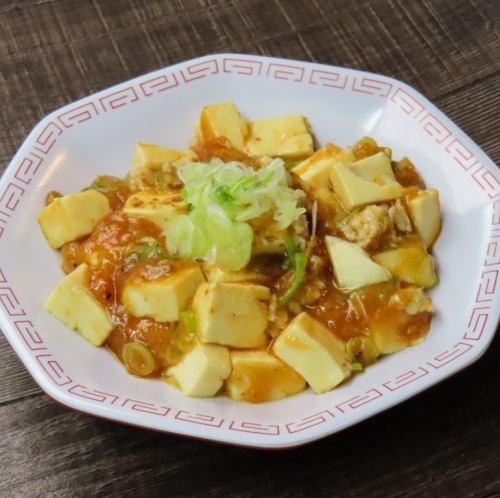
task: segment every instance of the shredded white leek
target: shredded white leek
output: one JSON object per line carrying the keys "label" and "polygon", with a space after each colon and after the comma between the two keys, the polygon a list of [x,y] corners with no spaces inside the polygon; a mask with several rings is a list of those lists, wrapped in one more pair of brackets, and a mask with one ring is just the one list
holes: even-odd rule
{"label": "shredded white leek", "polygon": [[257,170],[238,162],[225,163],[219,159],[214,159],[208,163],[189,163],[179,168],[178,175],[184,186],[181,194],[188,205],[188,214],[180,216],[170,225],[166,233],[168,251],[172,254],[185,259],[201,259],[231,270],[238,270],[246,266],[250,260],[253,237],[253,230],[247,222],[266,213],[271,213],[279,229],[285,229],[305,212],[304,208],[296,206],[301,193],[288,187],[284,162],[280,159],[274,159],[266,166]]}

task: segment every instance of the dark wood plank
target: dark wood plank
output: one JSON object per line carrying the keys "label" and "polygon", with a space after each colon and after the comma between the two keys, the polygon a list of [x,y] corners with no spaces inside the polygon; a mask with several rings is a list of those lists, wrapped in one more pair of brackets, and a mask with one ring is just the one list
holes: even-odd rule
{"label": "dark wood plank", "polygon": [[[64,104],[125,79],[191,57],[217,51],[239,51],[303,59],[370,70],[399,78],[421,90],[462,127],[496,162],[500,163],[497,117],[500,107],[500,10],[497,0],[371,0],[363,3],[346,0],[212,0],[6,0],[0,3],[0,100],[5,104],[0,115],[0,172],[34,124],[47,113]],[[46,399],[4,340],[0,337],[0,496],[180,496],[254,496],[473,497],[500,496],[500,397],[498,391],[500,340],[498,336],[483,359],[474,366],[401,406],[314,445],[288,452],[266,453],[198,442],[122,426],[67,410]]]}
{"label": "dark wood plank", "polygon": [[465,85],[462,89],[435,99],[435,104],[461,127],[474,141],[480,145],[496,164],[500,164],[500,144],[498,126],[498,114],[500,107],[500,71],[473,84]]}
{"label": "dark wood plank", "polygon": [[0,405],[14,401],[23,399],[41,393],[41,390],[24,367],[11,348],[4,336],[0,334],[0,401]]}

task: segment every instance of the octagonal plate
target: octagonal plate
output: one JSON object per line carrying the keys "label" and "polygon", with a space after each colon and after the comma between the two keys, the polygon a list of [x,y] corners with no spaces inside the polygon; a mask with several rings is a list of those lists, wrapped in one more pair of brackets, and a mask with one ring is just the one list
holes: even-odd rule
{"label": "octagonal plate", "polygon": [[[11,345],[38,384],[55,400],[83,412],[152,429],[234,444],[266,448],[284,448],[306,443],[338,431],[405,400],[475,361],[487,348],[495,331],[499,315],[500,227],[500,196],[498,171],[495,165],[458,127],[423,96],[404,83],[379,75],[319,64],[246,55],[222,54],[203,57],[165,68],[102,91],[53,112],[36,126],[11,162],[0,183],[0,326]],[[159,380],[142,380],[129,375],[105,349],[94,348],[42,310],[42,302],[63,275],[59,265],[59,255],[49,248],[35,221],[47,191],[74,192],[89,184],[97,174],[126,175],[136,141],[141,140],[183,148],[191,137],[193,124],[203,104],[232,99],[249,119],[296,113],[306,115],[320,144],[330,141],[346,146],[366,134],[393,148],[394,157],[410,156],[430,186],[440,189],[443,211],[443,230],[435,249],[441,282],[431,293],[438,311],[426,342],[386,358],[333,391],[319,396],[307,391],[291,398],[260,405],[237,403],[223,397],[211,399],[189,399]]]}

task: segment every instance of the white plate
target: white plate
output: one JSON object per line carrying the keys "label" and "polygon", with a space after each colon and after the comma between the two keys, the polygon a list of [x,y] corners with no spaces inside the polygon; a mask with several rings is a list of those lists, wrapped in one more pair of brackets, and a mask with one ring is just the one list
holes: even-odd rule
{"label": "white plate", "polygon": [[[336,432],[403,401],[479,359],[493,338],[499,314],[500,228],[500,196],[498,172],[491,160],[448,118],[418,92],[403,83],[387,77],[331,66],[254,56],[223,54],[207,56],[166,68],[113,87],[51,113],[37,125],[21,147],[0,182],[0,324],[7,339],[35,380],[51,397],[69,407],[109,419],[163,431],[234,444],[267,448],[284,448],[306,443]],[[142,140],[183,148],[191,137],[193,124],[203,104],[231,99],[251,119],[289,113],[306,114],[320,143],[331,141],[347,146],[363,135],[373,136],[381,143],[392,147],[396,158],[408,155],[415,163],[429,185],[441,191],[444,228],[435,250],[441,283],[431,292],[437,309],[428,338],[420,345],[386,358],[332,392],[318,396],[309,391],[287,399],[260,405],[233,402],[223,396],[215,399],[188,399],[159,380],[142,380],[129,375],[105,349],[94,348],[42,310],[42,302],[63,275],[59,265],[59,254],[49,248],[35,220],[48,191],[74,192],[89,184],[97,174],[126,175],[136,141]]]}

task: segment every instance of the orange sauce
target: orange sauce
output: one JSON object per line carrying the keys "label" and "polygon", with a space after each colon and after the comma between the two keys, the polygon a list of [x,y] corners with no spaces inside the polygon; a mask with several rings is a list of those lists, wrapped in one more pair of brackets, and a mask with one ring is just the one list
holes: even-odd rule
{"label": "orange sauce", "polygon": [[372,138],[368,137],[364,137],[354,144],[352,148],[352,151],[356,160],[360,160],[375,154],[379,152],[385,152],[386,148],[378,146],[378,144]]}
{"label": "orange sauce", "polygon": [[241,391],[243,400],[252,403],[260,403],[277,397],[278,392],[280,396],[294,394],[304,389],[305,386],[303,378],[291,368],[285,364],[278,367],[265,366],[267,367],[256,368],[251,365],[239,365],[231,374],[229,381]]}
{"label": "orange sauce", "polygon": [[[147,347],[154,357],[155,367],[150,376],[159,376],[171,365],[175,364],[193,347],[195,339],[180,324],[160,323],[148,318],[133,317],[119,301],[126,280],[133,278],[152,280],[192,262],[171,261],[165,251],[165,238],[157,226],[146,220],[124,215],[120,211],[131,193],[128,181],[100,175],[91,186],[102,193],[109,199],[112,212],[99,223],[88,237],[65,244],[61,250],[61,266],[67,274],[82,263],[88,263],[90,268],[89,289],[100,303],[106,307],[114,326],[105,345],[122,361],[122,349],[128,342],[138,342]],[[336,234],[338,222],[348,214],[339,205],[332,207],[334,215],[319,217],[316,243],[311,252],[305,281],[295,299],[301,303],[298,310],[287,309],[289,320],[301,310],[307,311],[338,337],[345,341],[355,337],[369,337],[375,327],[390,326],[407,345],[413,344],[426,335],[430,327],[431,313],[423,312],[411,315],[390,305],[391,296],[404,285],[394,281],[370,286],[347,295],[335,288],[330,259],[323,240],[326,234]],[[303,379],[289,367],[285,365],[278,369],[241,367],[238,372],[233,371],[231,379],[240,384],[241,390],[247,386],[243,399],[250,402],[265,402],[277,388],[290,395],[302,389]],[[279,296],[288,288],[294,273],[286,268],[284,256],[262,255],[254,258],[246,269],[268,276],[270,289]],[[255,166],[257,162],[234,148],[228,139],[214,138],[193,147],[202,162],[216,156],[225,161],[237,160]],[[410,198],[424,182],[410,161],[404,159],[393,164],[397,180],[407,188],[407,194]],[[384,149],[366,137],[352,147],[356,159],[361,159]],[[401,236],[397,243],[398,247],[415,247],[423,244],[418,235]],[[47,195],[46,204],[61,196],[56,191]],[[394,241],[382,240],[379,250],[390,248]],[[156,246],[153,252],[147,248],[152,245]]]}
{"label": "orange sauce", "polygon": [[397,330],[397,335],[406,340],[408,346],[427,335],[430,325],[431,313],[423,312],[411,315],[390,305],[390,298],[400,288],[400,284],[389,282],[370,286],[353,293],[349,297],[334,288],[328,291],[312,306],[307,306],[307,311],[325,325],[338,337],[346,341],[353,337],[362,336],[370,336],[373,329],[390,324],[390,328]]}
{"label": "orange sauce", "polygon": [[258,166],[258,159],[251,157],[235,148],[233,146],[230,140],[224,137],[216,137],[194,145],[193,149],[201,161],[209,161],[211,158],[216,157],[221,159],[226,162],[233,161],[239,161],[252,166]]}
{"label": "orange sauce", "polygon": [[[107,309],[114,327],[105,345],[121,360],[122,347],[129,342],[139,342],[148,347],[155,359],[156,367],[152,375],[159,376],[164,369],[180,360],[181,351],[172,338],[175,327],[173,323],[160,323],[148,318],[138,318],[130,315],[120,303],[121,290],[127,278],[140,278],[146,280],[157,278],[187,263],[164,259],[138,258],[145,245],[140,241],[146,238],[156,240],[161,248],[165,246],[164,238],[157,227],[147,220],[126,216],[117,212],[112,212],[98,224],[90,236],[84,239],[66,244],[61,251],[61,263],[64,270],[69,273],[80,264],[85,262],[89,263],[90,269],[89,289],[93,294]],[[118,203],[119,194],[107,194]]]}
{"label": "orange sauce", "polygon": [[410,159],[405,157],[400,160],[392,162],[393,169],[395,176],[397,180],[402,186],[407,187],[417,187],[420,189],[425,189],[425,183]]}

